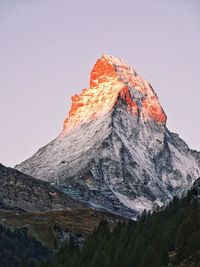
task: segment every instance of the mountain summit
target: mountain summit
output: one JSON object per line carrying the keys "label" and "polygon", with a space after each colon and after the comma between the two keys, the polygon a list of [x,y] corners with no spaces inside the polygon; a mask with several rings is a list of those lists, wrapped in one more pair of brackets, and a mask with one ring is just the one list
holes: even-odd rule
{"label": "mountain summit", "polygon": [[103,55],[102,58],[97,61],[91,72],[90,83],[90,88],[84,89],[80,95],[76,95],[72,97],[72,106],[69,113],[69,117],[65,120],[64,125],[65,132],[67,132],[81,124],[83,124],[95,119],[111,111],[121,98],[127,106],[127,110],[133,114],[133,116],[139,117],[144,121],[145,121],[151,118],[161,124],[165,124],[166,120],[166,116],[151,85],[141,77],[131,68],[119,59],[107,55]]}
{"label": "mountain summit", "polygon": [[91,72],[90,88],[84,89],[81,94],[72,97],[72,106],[68,116],[65,120],[63,130],[57,138],[45,146],[41,148],[30,158],[15,167],[17,169],[36,178],[50,181],[59,189],[75,199],[86,203],[93,208],[106,210],[134,218],[145,209],[149,210],[156,206],[161,206],[167,203],[175,196],[179,196],[187,190],[200,175],[200,153],[189,149],[185,142],[176,134],[171,133],[166,126],[166,116],[151,85],[120,59],[104,54],[96,63]]}

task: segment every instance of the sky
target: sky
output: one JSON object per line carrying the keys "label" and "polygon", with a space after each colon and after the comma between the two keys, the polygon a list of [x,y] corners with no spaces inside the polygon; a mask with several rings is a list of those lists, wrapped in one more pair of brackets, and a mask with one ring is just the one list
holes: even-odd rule
{"label": "sky", "polygon": [[179,134],[191,148],[200,150],[200,103],[200,0],[194,0],[72,0],[0,0],[0,159],[0,163],[10,167],[28,158],[41,147],[56,137],[62,129],[64,119],[67,115],[71,104],[71,96],[89,86],[90,71],[98,58],[104,54],[108,54],[121,58],[152,84],[168,117],[167,126],[171,131]]}

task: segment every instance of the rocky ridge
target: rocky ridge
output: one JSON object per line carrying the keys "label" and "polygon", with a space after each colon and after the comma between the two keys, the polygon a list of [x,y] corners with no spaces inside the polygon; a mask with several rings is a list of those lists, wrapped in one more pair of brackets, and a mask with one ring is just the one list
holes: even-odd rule
{"label": "rocky ridge", "polygon": [[34,178],[20,172],[11,168],[8,168],[0,164],[0,209],[3,210],[26,211],[38,212],[39,211],[50,211],[66,209],[79,208],[83,206],[61,192],[57,190],[53,187],[47,182],[40,180]]}

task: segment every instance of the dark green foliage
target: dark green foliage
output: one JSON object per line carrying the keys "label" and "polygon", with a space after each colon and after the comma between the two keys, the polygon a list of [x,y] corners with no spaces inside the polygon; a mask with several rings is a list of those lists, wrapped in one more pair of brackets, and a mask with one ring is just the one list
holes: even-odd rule
{"label": "dark green foliage", "polygon": [[20,230],[12,232],[8,229],[0,225],[0,266],[3,267],[33,267],[37,266],[38,262],[42,259],[46,258],[50,256],[50,252],[47,248],[42,246],[41,243],[33,239],[30,239],[27,235],[26,231],[24,230]]}
{"label": "dark green foliage", "polygon": [[137,222],[131,221],[128,223],[121,223],[120,221],[111,233],[107,222],[102,221],[99,226],[87,239],[84,245],[81,249],[73,246],[73,242],[61,248],[58,253],[54,263],[45,265],[41,265],[41,267],[119,267],[167,267],[178,266],[181,261],[189,259],[196,267],[200,267],[200,207],[191,201],[192,195],[190,191],[187,196],[181,200],[175,198],[164,210],[156,212],[151,215],[145,211]]}

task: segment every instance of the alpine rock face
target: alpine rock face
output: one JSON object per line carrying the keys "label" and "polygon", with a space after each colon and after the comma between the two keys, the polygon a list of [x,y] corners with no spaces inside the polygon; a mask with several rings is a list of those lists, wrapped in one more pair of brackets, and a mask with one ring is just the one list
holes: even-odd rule
{"label": "alpine rock face", "polygon": [[157,206],[161,206],[167,203],[175,196],[181,196],[193,183],[200,175],[200,153],[189,149],[185,142],[176,134],[170,132],[166,126],[167,117],[159,102],[158,98],[151,85],[120,59],[104,54],[96,63],[91,72],[90,87],[82,90],[81,94],[72,97],[72,106],[68,116],[64,122],[63,130],[57,138],[42,148],[30,158],[15,167],[17,169],[39,179],[43,179],[51,182],[58,188],[77,200],[85,202],[90,207],[106,210],[134,218],[145,209],[149,210]]}
{"label": "alpine rock face", "polygon": [[39,180],[18,171],[14,169],[6,167],[0,164],[0,211],[4,210],[8,210],[24,212],[26,211],[31,212],[56,211],[65,209],[72,210],[78,208],[85,208],[80,202],[76,201],[62,192],[58,190],[45,181]]}

